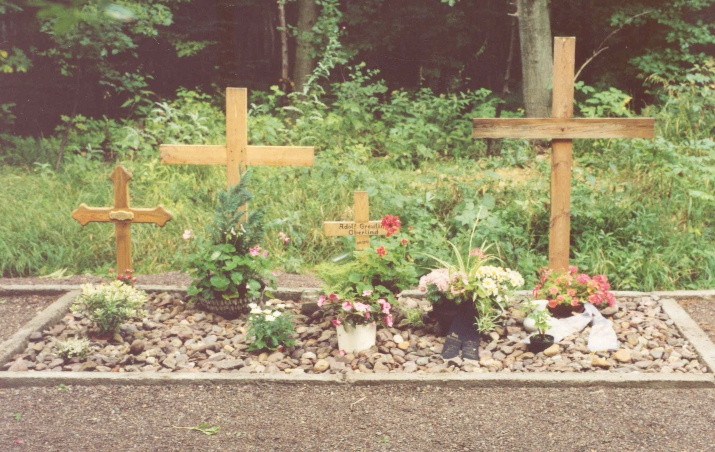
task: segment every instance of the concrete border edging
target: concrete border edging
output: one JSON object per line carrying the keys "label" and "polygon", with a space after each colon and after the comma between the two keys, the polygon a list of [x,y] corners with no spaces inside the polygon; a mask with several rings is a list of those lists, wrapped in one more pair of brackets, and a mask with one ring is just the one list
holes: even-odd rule
{"label": "concrete border edging", "polygon": [[696,353],[701,357],[701,361],[706,365],[711,373],[715,373],[715,347],[708,336],[676,301],[674,298],[660,300],[664,311],[673,322],[676,327],[686,339],[691,343],[694,348]]}
{"label": "concrete border edging", "polygon": [[387,384],[396,384],[416,387],[434,385],[454,387],[484,388],[505,387],[610,387],[633,388],[712,388],[715,384],[712,374],[668,374],[640,373],[618,374],[598,372],[592,374],[578,373],[521,373],[409,374],[304,374],[297,375],[277,374],[242,374],[238,373],[224,374],[184,373],[121,373],[29,371],[25,372],[0,372],[0,388],[37,386],[78,385],[200,385],[229,384],[252,385],[275,384],[303,385],[308,384],[369,386]]}
{"label": "concrete border edging", "polygon": [[20,353],[26,348],[29,342],[29,338],[32,333],[40,331],[55,324],[67,314],[70,306],[74,300],[80,293],[79,291],[70,291],[51,304],[23,326],[7,340],[0,344],[0,365],[9,361],[13,355]]}

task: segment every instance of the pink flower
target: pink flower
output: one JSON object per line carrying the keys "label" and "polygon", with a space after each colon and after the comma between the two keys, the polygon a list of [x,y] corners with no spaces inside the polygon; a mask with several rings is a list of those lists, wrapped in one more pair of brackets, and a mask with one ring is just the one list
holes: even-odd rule
{"label": "pink flower", "polygon": [[481,259],[484,259],[486,255],[485,255],[484,251],[479,248],[475,248],[471,250],[469,254],[470,257],[477,257]]}
{"label": "pink flower", "polygon": [[282,231],[281,230],[278,234],[279,238],[285,243],[289,243],[291,239]]}
{"label": "pink flower", "polygon": [[382,308],[382,313],[385,314],[389,314],[390,312],[391,306],[389,302],[386,301],[388,300],[383,299],[379,299],[378,302]]}
{"label": "pink flower", "polygon": [[368,296],[372,295],[373,291],[371,290],[364,290],[362,294],[362,296],[366,297],[370,297]]}
{"label": "pink flower", "polygon": [[384,216],[381,222],[381,226],[387,231],[386,236],[388,237],[393,234],[399,231],[400,227],[401,227],[401,223],[398,216],[393,216],[388,214]]}
{"label": "pink flower", "polygon": [[400,241],[401,246],[402,245],[407,245],[408,241],[408,239],[404,238]]}
{"label": "pink flower", "polygon": [[328,297],[329,300],[332,301],[337,301],[339,299],[337,295],[335,293],[331,293]]}
{"label": "pink flower", "polygon": [[572,288],[568,288],[570,289],[567,289],[567,295],[571,297],[574,297],[576,294],[576,290]]}
{"label": "pink flower", "polygon": [[330,322],[335,326],[339,326],[342,325],[342,322],[338,319],[334,319]]}
{"label": "pink flower", "polygon": [[578,275],[577,274],[576,279],[577,283],[582,284],[588,284],[590,280],[590,277],[586,274],[582,273]]}
{"label": "pink flower", "polygon": [[268,256],[268,251],[264,250],[262,256],[264,257],[262,258],[267,258]]}
{"label": "pink flower", "polygon": [[369,310],[370,306],[367,304],[359,302],[355,302],[354,305],[355,310],[358,312],[366,312]]}
{"label": "pink flower", "polygon": [[569,272],[572,274],[576,274],[578,271],[578,267],[576,266],[569,266]]}
{"label": "pink flower", "polygon": [[326,298],[324,295],[321,295],[318,300],[317,304],[320,308],[321,307],[325,304]]}
{"label": "pink flower", "polygon": [[534,298],[537,298],[539,295],[539,290],[543,287],[541,286],[543,285],[539,284],[533,289],[532,294]]}
{"label": "pink flower", "polygon": [[366,319],[369,319],[371,316],[370,312],[365,312],[364,316],[365,316]]}
{"label": "pink flower", "polygon": [[342,305],[343,310],[348,311],[352,310],[353,308],[352,304],[348,301],[345,301]]}
{"label": "pink flower", "polygon": [[549,289],[549,293],[553,295],[556,295],[558,292],[558,288],[555,286],[551,286]]}
{"label": "pink flower", "polygon": [[340,356],[345,356],[346,354],[345,350],[341,349],[339,351]]}
{"label": "pink flower", "polygon": [[381,246],[376,249],[376,253],[381,257],[385,256],[387,252],[384,246]]}
{"label": "pink flower", "polygon": [[249,250],[249,254],[254,257],[258,256],[260,254],[261,248],[260,246],[255,246],[257,247],[252,248]]}
{"label": "pink flower", "polygon": [[392,315],[388,314],[384,317],[385,324],[389,327],[392,327],[393,325],[393,319]]}
{"label": "pink flower", "polygon": [[607,302],[609,306],[613,306],[615,303],[615,297],[613,293],[609,292],[606,294],[607,298]]}
{"label": "pink flower", "polygon": [[549,300],[548,301],[548,306],[552,308],[555,308],[558,304],[557,300],[553,299]]}

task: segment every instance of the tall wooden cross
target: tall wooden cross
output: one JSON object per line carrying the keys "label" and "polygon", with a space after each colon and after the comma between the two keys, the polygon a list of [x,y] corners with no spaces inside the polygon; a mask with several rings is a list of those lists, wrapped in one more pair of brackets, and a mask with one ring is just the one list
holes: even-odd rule
{"label": "tall wooden cross", "polygon": [[577,138],[654,138],[654,118],[573,118],[575,37],[555,37],[554,43],[552,118],[509,118],[473,119],[473,138],[516,138],[539,139],[552,138],[551,205],[549,237],[549,267],[555,270],[567,270],[569,262],[571,169],[572,165],[572,139]]}
{"label": "tall wooden cross", "polygon": [[227,183],[229,187],[236,185],[240,182],[240,174],[245,171],[245,166],[312,166],[314,161],[314,147],[276,146],[249,146],[247,139],[247,90],[243,88],[226,88],[226,145],[202,145],[164,144],[160,145],[161,163],[173,164],[225,165],[227,173]]}
{"label": "tall wooden cross", "polygon": [[114,207],[89,207],[83,203],[72,213],[72,217],[84,226],[90,222],[114,222],[115,228],[117,259],[117,274],[121,274],[128,269],[132,269],[131,254],[131,223],[153,223],[163,227],[167,221],[171,220],[172,214],[161,205],[154,208],[130,208],[129,203],[129,181],[133,175],[119,164],[110,175],[114,186]]}
{"label": "tall wooden cross", "polygon": [[327,221],[323,223],[324,232],[326,236],[354,236],[356,250],[361,250],[370,246],[370,235],[386,235],[387,231],[382,226],[380,221],[369,221],[369,208],[368,193],[365,191],[356,191],[354,194],[354,221],[348,221],[344,222],[338,221]]}

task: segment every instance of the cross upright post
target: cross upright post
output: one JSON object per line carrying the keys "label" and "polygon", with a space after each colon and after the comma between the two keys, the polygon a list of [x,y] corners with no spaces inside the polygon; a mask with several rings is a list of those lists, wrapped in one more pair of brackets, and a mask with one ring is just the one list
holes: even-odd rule
{"label": "cross upright post", "polygon": [[226,166],[228,188],[240,183],[240,174],[244,172],[247,166],[313,166],[314,158],[314,148],[303,146],[254,146],[248,145],[247,115],[247,90],[243,88],[226,88],[226,145],[218,145],[160,144],[161,163],[174,164],[220,165]]}
{"label": "cross upright post", "polygon": [[133,175],[119,164],[110,175],[114,188],[114,205],[110,207],[89,207],[83,203],[72,212],[72,217],[84,226],[90,222],[111,222],[115,224],[116,249],[117,253],[117,274],[121,274],[132,267],[131,252],[131,223],[153,223],[163,227],[172,217],[171,213],[167,211],[162,205],[154,208],[131,208],[129,202],[129,181]]}
{"label": "cross upright post", "polygon": [[386,235],[387,231],[382,226],[380,221],[369,221],[369,206],[368,193],[365,191],[356,191],[354,194],[354,221],[327,221],[323,223],[324,232],[326,236],[355,236],[355,246],[357,251],[370,247],[370,235]]}
{"label": "cross upright post", "polygon": [[576,138],[654,138],[654,118],[573,118],[575,47],[575,37],[555,37],[554,42],[552,118],[473,118],[473,138],[505,138],[552,139],[551,204],[549,235],[549,267],[558,271],[565,271],[569,264],[570,220],[570,200],[572,153],[572,141]]}

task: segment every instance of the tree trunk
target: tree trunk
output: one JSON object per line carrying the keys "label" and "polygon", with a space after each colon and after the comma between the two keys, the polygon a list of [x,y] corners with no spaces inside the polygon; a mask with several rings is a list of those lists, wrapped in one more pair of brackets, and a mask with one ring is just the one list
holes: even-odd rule
{"label": "tree trunk", "polygon": [[286,25],[285,6],[284,0],[277,0],[278,8],[279,27],[281,47],[281,73],[279,85],[283,92],[288,92],[290,85],[289,65],[288,42],[288,33]]}
{"label": "tree trunk", "polygon": [[312,45],[311,39],[312,35],[312,28],[316,21],[318,13],[318,8],[315,0],[297,0],[298,11],[297,26],[297,42],[295,62],[293,77],[295,85],[295,90],[299,92],[303,90],[304,85],[314,68],[314,59],[311,55]]}
{"label": "tree trunk", "polygon": [[552,74],[552,40],[548,4],[548,0],[517,0],[522,71],[522,84],[523,98],[527,117],[549,117],[550,89]]}

